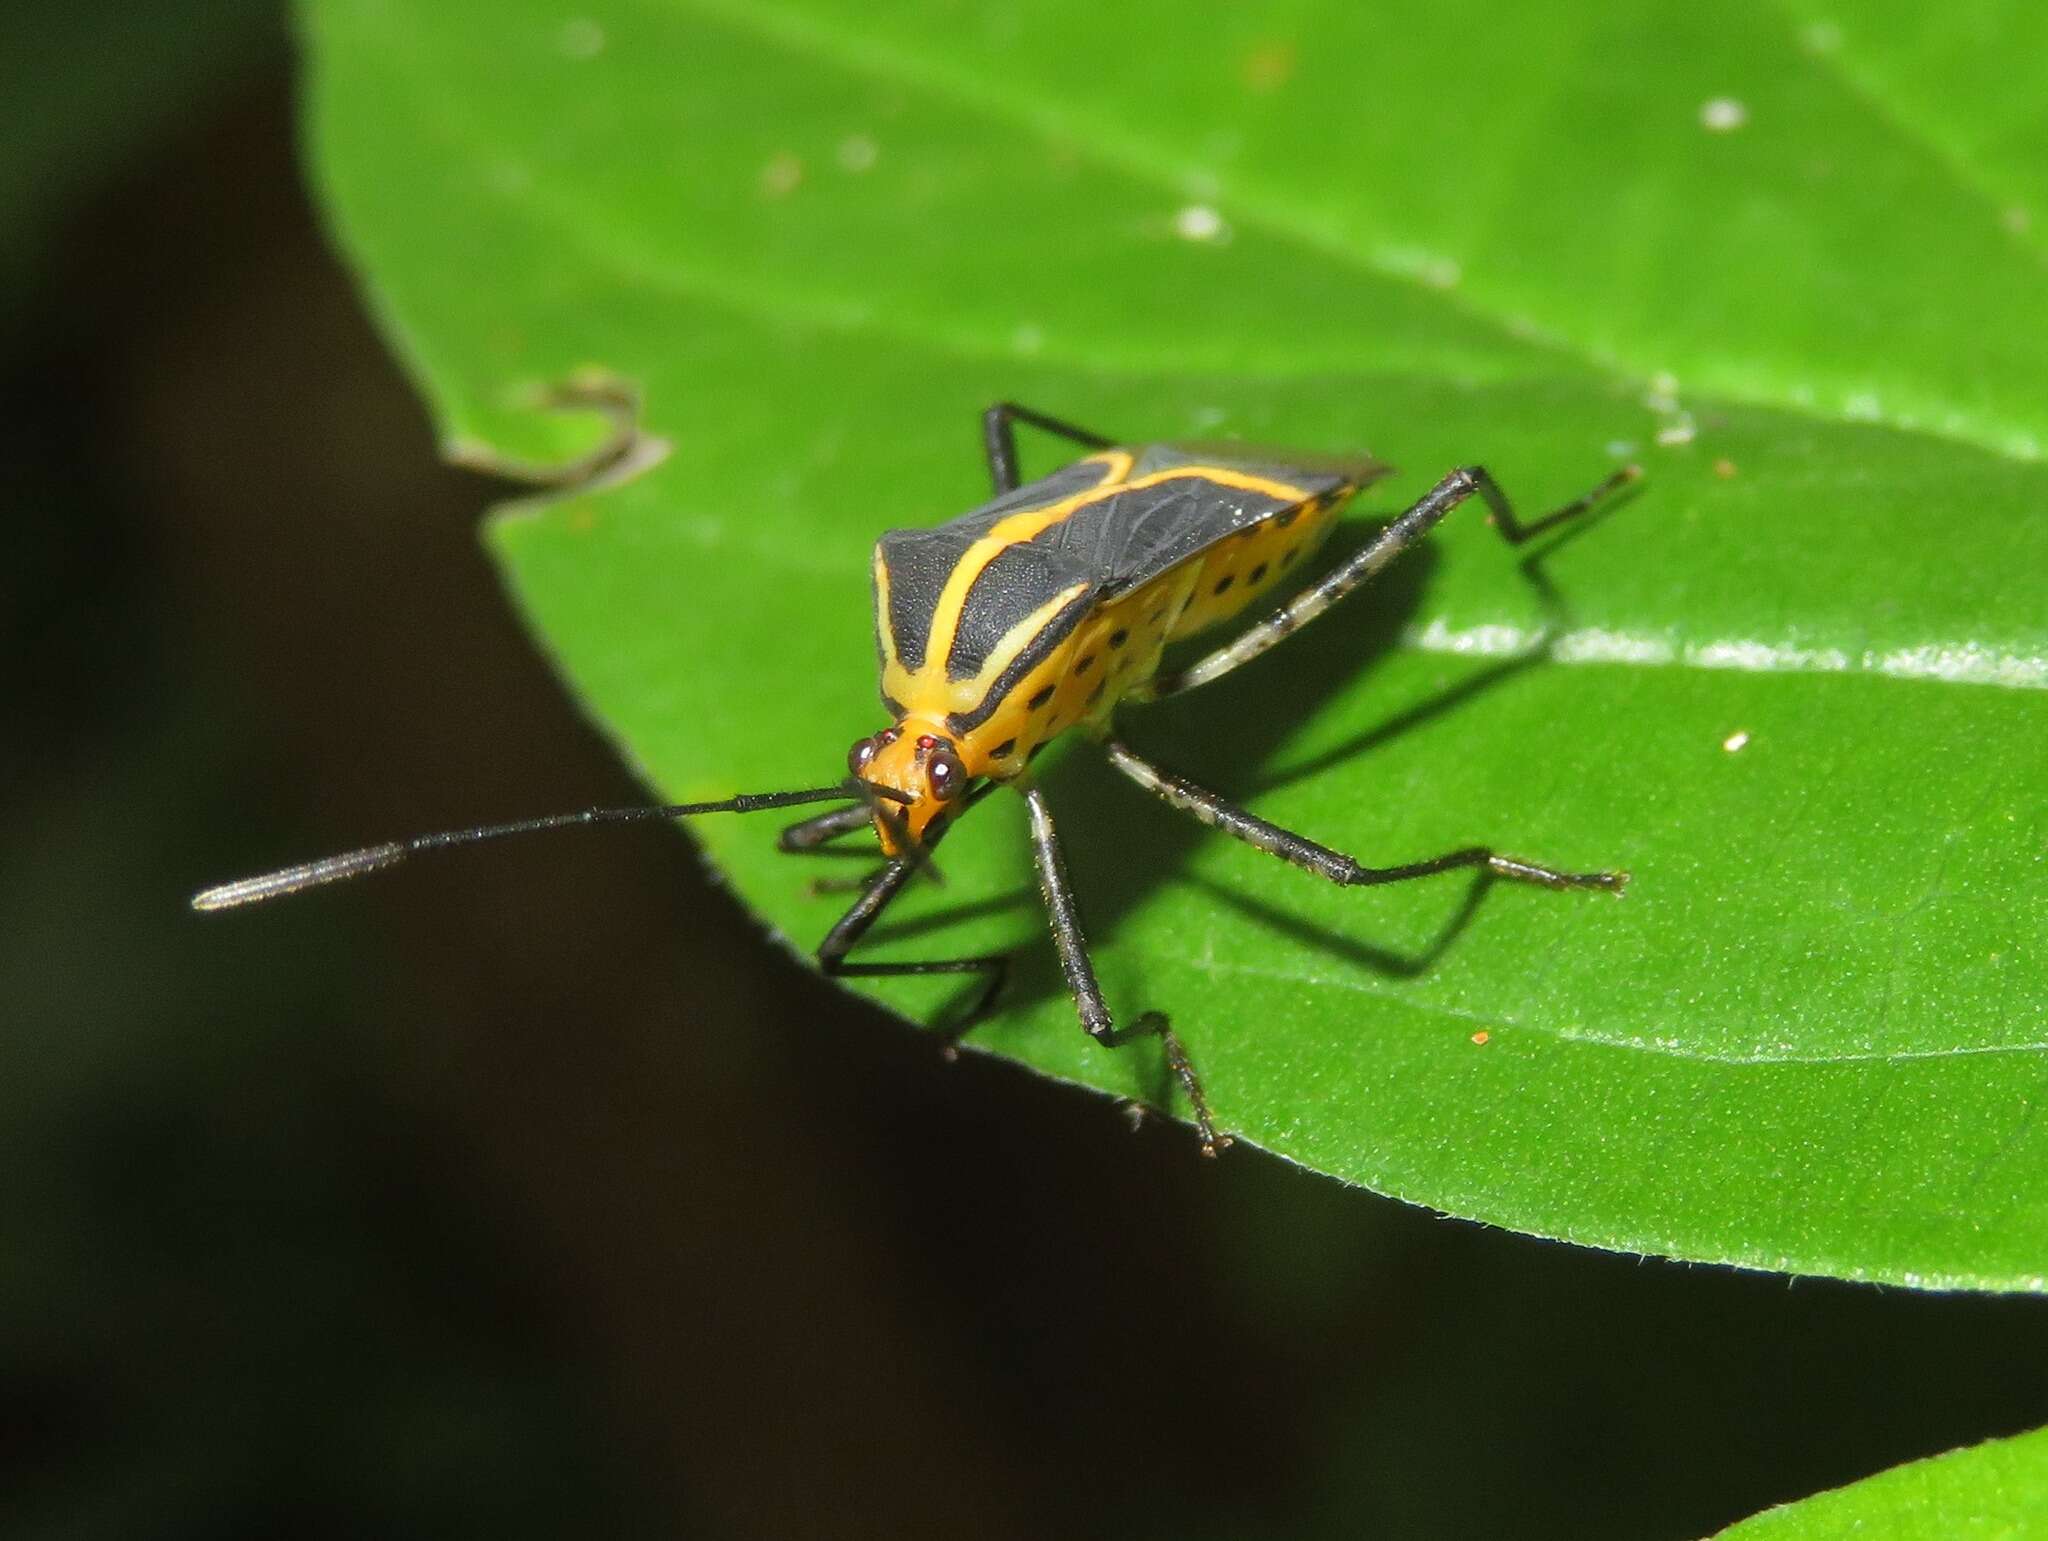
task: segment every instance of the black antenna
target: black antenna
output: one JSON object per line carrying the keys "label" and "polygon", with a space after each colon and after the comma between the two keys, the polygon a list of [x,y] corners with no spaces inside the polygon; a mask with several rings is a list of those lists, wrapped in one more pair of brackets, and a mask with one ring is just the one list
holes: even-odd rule
{"label": "black antenna", "polygon": [[190,901],[194,910],[205,912],[257,903],[388,868],[417,853],[477,843],[515,835],[573,827],[680,818],[718,812],[744,813],[829,800],[867,799],[879,809],[878,796],[908,802],[906,795],[853,779],[835,786],[771,793],[747,794],[712,802],[594,809],[422,835],[356,850],[201,890]]}

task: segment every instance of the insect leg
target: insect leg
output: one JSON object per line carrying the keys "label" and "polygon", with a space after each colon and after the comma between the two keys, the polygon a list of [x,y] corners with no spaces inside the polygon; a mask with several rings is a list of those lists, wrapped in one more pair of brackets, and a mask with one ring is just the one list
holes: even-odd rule
{"label": "insect leg", "polygon": [[1371,579],[1467,498],[1477,495],[1487,504],[1494,525],[1513,546],[1587,512],[1639,477],[1640,471],[1631,465],[1613,473],[1589,492],[1529,524],[1520,524],[1492,476],[1481,467],[1464,467],[1449,474],[1357,554],[1226,645],[1184,669],[1134,687],[1126,698],[1135,701],[1162,699],[1210,682],[1259,656]]}
{"label": "insect leg", "polygon": [[1531,883],[1554,889],[1597,889],[1619,893],[1629,880],[1625,872],[1568,873],[1475,845],[1424,860],[1385,867],[1368,867],[1348,856],[1257,817],[1242,808],[1137,755],[1116,740],[1104,740],[1104,752],[1118,770],[1174,808],[1281,859],[1341,886],[1373,886],[1421,878],[1461,868],[1476,868],[1493,877]]}
{"label": "insect leg", "polygon": [[[863,803],[812,817],[787,827],[778,834],[777,849],[785,853],[815,856],[849,856],[873,859],[878,853],[871,849],[833,843],[842,835],[872,829],[874,821],[870,807]],[[830,894],[862,891],[872,879],[872,874],[848,875],[812,878],[805,884],[806,891],[814,897]]]}
{"label": "insect leg", "polygon": [[[1004,984],[1009,960],[1006,954],[997,954],[955,959],[912,961],[849,962],[846,956],[919,868],[914,859],[902,857],[889,862],[863,882],[860,896],[820,942],[816,955],[825,974],[840,977],[894,977],[940,974],[987,973],[988,984],[954,1032],[956,1037],[986,1014]],[[927,849],[995,788],[996,783],[985,781],[971,791],[944,825],[931,835]],[[784,832],[784,840],[825,823],[825,818],[810,819]],[[863,805],[860,812],[871,821],[869,810]],[[805,849],[799,845],[785,845],[783,849]],[[817,835],[814,840],[829,838],[829,833]]]}
{"label": "insect leg", "polygon": [[1021,789],[1029,807],[1033,856],[1060,963],[1085,1031],[1106,1047],[1118,1047],[1144,1035],[1159,1037],[1170,1068],[1185,1089],[1194,1113],[1203,1154],[1212,1157],[1231,1140],[1217,1134],[1206,1098],[1191,1061],[1164,1014],[1148,1011],[1126,1028],[1116,1027],[1095,975],[1053,822],[1042,792],[1027,785]]}
{"label": "insect leg", "polygon": [[818,850],[841,835],[862,829],[872,829],[874,822],[872,811],[866,803],[857,802],[850,806],[805,819],[782,830],[778,837],[778,849],[786,853],[812,852]]}
{"label": "insect leg", "polygon": [[1489,510],[1489,522],[1510,546],[1519,546],[1531,539],[1594,509],[1611,497],[1614,493],[1640,479],[1641,467],[1630,465],[1613,472],[1593,488],[1526,525],[1519,522],[1506,496],[1490,473],[1483,466],[1469,466],[1454,474],[1467,479]]}
{"label": "insect leg", "polygon": [[1051,417],[1009,402],[999,402],[987,408],[982,417],[984,445],[994,491],[999,494],[1015,490],[1020,483],[1017,465],[1014,424],[1019,421],[1070,440],[1094,451],[1111,447],[1111,440]]}
{"label": "insect leg", "polygon": [[816,955],[825,974],[837,977],[892,977],[946,974],[986,973],[990,981],[964,1020],[968,1026],[985,1014],[1002,987],[1008,966],[1008,955],[1000,954],[938,960],[859,962],[847,961],[846,956],[915,872],[915,865],[905,858],[887,863],[867,881],[860,896],[820,943]]}

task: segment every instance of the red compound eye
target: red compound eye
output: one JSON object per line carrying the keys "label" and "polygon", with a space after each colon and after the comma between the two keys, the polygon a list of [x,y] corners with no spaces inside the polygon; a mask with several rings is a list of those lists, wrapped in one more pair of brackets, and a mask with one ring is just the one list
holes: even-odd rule
{"label": "red compound eye", "polygon": [[963,766],[950,745],[939,745],[930,756],[927,765],[927,778],[933,797],[940,801],[946,801],[957,795],[968,779]]}

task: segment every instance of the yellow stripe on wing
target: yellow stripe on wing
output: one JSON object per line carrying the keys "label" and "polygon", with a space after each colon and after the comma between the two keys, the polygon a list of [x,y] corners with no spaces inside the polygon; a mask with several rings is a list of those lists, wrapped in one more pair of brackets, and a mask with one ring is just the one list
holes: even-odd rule
{"label": "yellow stripe on wing", "polygon": [[[1000,521],[965,551],[949,574],[934,608],[922,666],[917,671],[896,670],[895,677],[904,689],[928,700],[930,691],[947,686],[946,668],[970,592],[982,573],[1004,550],[1031,540],[1083,510],[1114,496],[1179,480],[1196,480],[1260,494],[1283,504],[1298,504],[1310,496],[1304,488],[1277,479],[1213,465],[1182,465],[1126,481],[1133,458],[1129,451],[1111,450],[1087,459],[1105,464],[1108,473],[1098,485],[1039,508],[1022,511]],[[1020,628],[1049,620],[1077,591],[1071,588],[1006,634],[990,663],[1000,657],[1006,665],[1028,643],[1030,632],[1019,637]],[[1001,671],[984,666],[972,684],[992,680]]]}

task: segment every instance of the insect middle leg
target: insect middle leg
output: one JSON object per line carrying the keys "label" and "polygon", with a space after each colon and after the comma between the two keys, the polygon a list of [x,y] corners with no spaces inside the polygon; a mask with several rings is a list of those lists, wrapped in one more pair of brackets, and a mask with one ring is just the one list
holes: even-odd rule
{"label": "insect middle leg", "polygon": [[1159,676],[1132,689],[1125,699],[1138,701],[1162,699],[1210,682],[1259,656],[1366,583],[1435,526],[1455,507],[1476,494],[1488,506],[1491,524],[1509,544],[1517,546],[1595,508],[1641,475],[1634,465],[1615,472],[1585,494],[1528,524],[1521,523],[1493,477],[1481,466],[1461,468],[1449,474],[1357,554],[1226,645],[1179,672]]}
{"label": "insect middle leg", "polygon": [[999,402],[987,408],[982,417],[984,445],[994,491],[998,494],[1014,491],[1019,485],[1014,425],[1020,421],[1093,450],[1110,448],[1111,440],[1065,422],[1009,402]]}
{"label": "insect middle leg", "polygon": [[1054,825],[1042,792],[1028,785],[1021,788],[1029,809],[1033,856],[1060,963],[1084,1029],[1105,1047],[1120,1047],[1142,1036],[1155,1036],[1161,1041],[1170,1069],[1185,1090],[1194,1113],[1203,1155],[1213,1157],[1232,1140],[1217,1133],[1205,1094],[1188,1054],[1163,1013],[1146,1011],[1127,1027],[1116,1027],[1095,975]]}
{"label": "insect middle leg", "polygon": [[1281,859],[1341,886],[1374,886],[1417,879],[1461,868],[1482,869],[1487,875],[1557,889],[1595,889],[1619,893],[1628,881],[1628,873],[1613,871],[1572,874],[1479,846],[1464,847],[1432,858],[1386,867],[1372,867],[1254,815],[1233,803],[1137,755],[1115,739],[1104,740],[1104,751],[1115,768],[1174,808]]}

